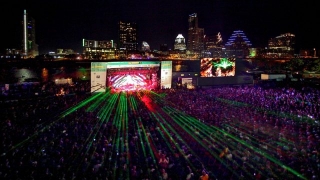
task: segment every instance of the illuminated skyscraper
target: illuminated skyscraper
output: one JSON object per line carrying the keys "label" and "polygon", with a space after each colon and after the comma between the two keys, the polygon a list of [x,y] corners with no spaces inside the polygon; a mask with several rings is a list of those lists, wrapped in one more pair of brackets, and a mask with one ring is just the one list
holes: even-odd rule
{"label": "illuminated skyscraper", "polygon": [[252,46],[251,42],[248,39],[245,34],[242,30],[235,30],[230,37],[225,45],[226,50],[229,57],[235,57],[233,56],[240,57],[244,57],[249,55],[249,48],[253,47]]}
{"label": "illuminated skyscraper", "polygon": [[237,30],[232,33],[232,34],[225,45],[226,48],[233,49],[245,49],[252,46],[251,42],[249,41],[244,32],[240,30]]}
{"label": "illuminated skyscraper", "polygon": [[150,45],[145,41],[142,42],[141,50],[145,52],[150,52]]}
{"label": "illuminated skyscraper", "polygon": [[188,20],[189,24],[188,33],[188,39],[187,48],[189,51],[196,52],[201,52],[204,48],[204,29],[198,27],[198,18],[196,13],[194,13],[190,15]]}
{"label": "illuminated skyscraper", "polygon": [[31,58],[36,56],[39,55],[38,48],[38,46],[35,41],[35,23],[34,19],[29,16],[28,15],[25,9],[24,11],[22,24],[23,26],[23,33],[22,48],[23,48],[22,52],[24,57],[27,58]]}
{"label": "illuminated skyscraper", "polygon": [[210,35],[212,36],[205,35],[204,39],[205,49],[206,50],[214,49],[218,47],[222,47],[223,46],[222,44],[223,42],[222,37],[220,33],[220,32],[215,35]]}
{"label": "illuminated skyscraper", "polygon": [[183,34],[178,34],[178,35],[175,40],[174,46],[174,50],[186,50],[186,46],[185,39],[182,35]]}
{"label": "illuminated skyscraper", "polygon": [[222,57],[222,49],[224,48],[222,36],[221,35],[219,31],[216,35],[205,35],[204,38],[204,51],[201,52],[201,56],[204,57],[210,58],[217,57]]}
{"label": "illuminated skyscraper", "polygon": [[137,50],[138,43],[137,42],[137,27],[135,22],[131,22],[129,23],[120,21],[118,25],[119,25],[119,45],[120,49],[131,50]]}

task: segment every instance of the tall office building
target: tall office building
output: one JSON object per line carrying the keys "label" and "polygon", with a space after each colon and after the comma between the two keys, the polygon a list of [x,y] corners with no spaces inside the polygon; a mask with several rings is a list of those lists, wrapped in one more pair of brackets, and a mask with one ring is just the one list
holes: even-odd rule
{"label": "tall office building", "polygon": [[246,37],[245,33],[241,30],[234,30],[232,34],[228,40],[225,45],[226,48],[233,49],[245,49],[251,47],[252,45],[248,38]]}
{"label": "tall office building", "polygon": [[145,52],[150,52],[150,45],[145,41],[142,42],[141,50]]}
{"label": "tall office building", "polygon": [[135,22],[129,22],[131,23],[119,21],[121,22],[118,23],[119,27],[119,48],[131,51],[132,50],[137,50],[138,45],[137,40],[137,26]]}
{"label": "tall office building", "polygon": [[203,49],[208,50],[214,49],[218,47],[222,47],[223,45],[223,40],[221,35],[219,31],[216,35],[205,35],[204,40],[205,48]]}
{"label": "tall office building", "polygon": [[232,34],[228,40],[225,45],[226,50],[229,57],[233,56],[240,57],[244,57],[249,55],[249,48],[253,47],[251,43],[245,34],[242,30],[234,30]]}
{"label": "tall office building", "polygon": [[174,50],[178,50],[182,51],[186,50],[185,38],[184,38],[182,34],[178,34],[178,35],[175,40],[174,46]]}
{"label": "tall office building", "polygon": [[22,53],[23,57],[27,58],[31,58],[36,56],[39,55],[38,49],[38,45],[36,44],[35,31],[35,20],[27,14],[26,10],[24,10],[22,25],[23,25],[23,32],[22,49],[23,47]]}
{"label": "tall office building", "polygon": [[204,51],[204,29],[198,27],[198,18],[196,13],[192,13],[194,14],[189,15],[188,23],[189,23],[188,33],[187,50],[194,52],[198,52],[199,54],[203,49]]}
{"label": "tall office building", "polygon": [[204,38],[204,51],[201,52],[201,56],[207,58],[211,58],[222,57],[222,51],[224,47],[223,42],[222,36],[221,35],[219,31],[216,35],[205,35]]}

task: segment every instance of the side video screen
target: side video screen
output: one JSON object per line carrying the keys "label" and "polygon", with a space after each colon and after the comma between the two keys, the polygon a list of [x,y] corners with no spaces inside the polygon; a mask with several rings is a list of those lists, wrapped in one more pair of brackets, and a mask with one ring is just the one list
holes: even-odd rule
{"label": "side video screen", "polygon": [[200,64],[200,76],[203,77],[218,77],[235,76],[235,66],[236,58],[202,58]]}

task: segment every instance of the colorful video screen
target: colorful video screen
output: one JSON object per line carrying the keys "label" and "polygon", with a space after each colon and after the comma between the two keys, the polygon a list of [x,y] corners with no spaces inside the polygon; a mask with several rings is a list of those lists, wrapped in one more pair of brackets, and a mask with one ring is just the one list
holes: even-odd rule
{"label": "colorful video screen", "polygon": [[202,58],[200,64],[200,76],[203,77],[220,77],[235,76],[235,66],[236,58]]}
{"label": "colorful video screen", "polygon": [[158,76],[160,68],[160,63],[158,62],[148,61],[150,62],[108,62],[107,67],[107,84],[112,90],[117,92],[122,91],[129,91],[150,90],[154,90],[159,88],[159,80]]}

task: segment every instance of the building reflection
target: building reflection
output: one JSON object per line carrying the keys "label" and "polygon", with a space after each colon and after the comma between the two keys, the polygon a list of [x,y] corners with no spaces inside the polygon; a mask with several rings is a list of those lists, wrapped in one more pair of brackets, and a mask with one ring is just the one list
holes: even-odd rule
{"label": "building reflection", "polygon": [[41,78],[43,82],[48,82],[49,80],[49,73],[47,68],[43,68],[41,72]]}

